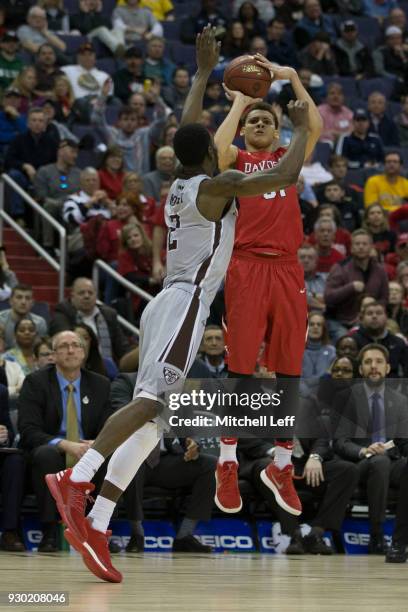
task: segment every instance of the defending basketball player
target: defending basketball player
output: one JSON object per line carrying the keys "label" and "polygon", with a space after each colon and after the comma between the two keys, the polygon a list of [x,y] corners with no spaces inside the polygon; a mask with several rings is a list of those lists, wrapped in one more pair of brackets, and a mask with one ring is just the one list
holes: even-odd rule
{"label": "defending basketball player", "polygon": [[[179,391],[200,345],[210,305],[226,272],[233,248],[236,214],[234,197],[249,196],[288,186],[296,180],[303,161],[307,137],[306,127],[307,103],[292,102],[289,111],[295,128],[293,140],[279,167],[248,175],[233,169],[212,178],[217,169],[217,152],[210,134],[202,125],[195,123],[201,115],[204,92],[209,75],[218,61],[219,47],[215,40],[215,30],[207,26],[197,40],[197,58],[198,70],[184,108],[181,126],[174,138],[175,153],[182,166],[167,198],[165,213],[168,229],[167,274],[162,291],[147,306],[141,319],[139,368],[133,401],[110,417],[92,447],[72,469],[46,476],[48,486],[57,503],[59,511],[68,528],[65,533],[67,539],[82,555],[86,566],[97,576],[109,582],[121,582],[122,576],[112,565],[109,553],[107,528],[116,503],[145,459],[158,443],[158,427],[154,419],[160,414],[162,391]],[[105,481],[90,514],[85,518],[85,499],[93,488],[91,480],[104,461],[111,454]]]}
{"label": "defending basketball player", "polygon": [[[286,188],[268,191],[259,196],[239,198],[239,210],[233,254],[228,270],[225,289],[229,377],[236,378],[250,376],[254,373],[261,342],[266,342],[265,357],[267,370],[275,372],[287,403],[294,412],[297,400],[298,378],[301,373],[307,323],[307,309],[303,271],[297,260],[297,251],[303,240],[302,221],[295,184]],[[233,102],[230,112],[215,134],[220,169],[236,168],[248,174],[280,164],[286,149],[279,146],[279,131],[278,118],[269,103],[256,101],[238,91],[232,91],[224,86],[227,94]],[[278,504],[289,513],[297,515],[301,514],[301,504],[293,485],[291,457],[292,441],[280,440],[276,445],[274,461],[261,475],[263,481],[274,493]],[[297,99],[308,102],[308,135],[305,158],[312,152],[322,130],[321,117],[313,101],[302,85],[294,68],[275,65],[258,53],[254,59],[264,68],[269,69],[273,80],[289,79]],[[230,512],[239,511],[242,504],[233,465],[236,460],[236,438],[222,438],[219,470],[227,463],[231,476],[228,496],[222,491],[217,491],[216,504]],[[245,151],[232,144],[239,126],[245,141]]]}

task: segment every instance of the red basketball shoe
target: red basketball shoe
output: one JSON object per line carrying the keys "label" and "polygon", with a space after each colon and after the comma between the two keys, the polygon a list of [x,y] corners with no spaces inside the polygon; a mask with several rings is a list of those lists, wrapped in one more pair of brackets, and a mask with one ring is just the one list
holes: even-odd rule
{"label": "red basketball shoe", "polygon": [[240,511],[242,507],[242,500],[240,494],[238,483],[238,471],[239,463],[232,461],[226,461],[222,463],[218,462],[215,474],[216,480],[216,492],[214,500],[219,509],[227,513],[235,513]]}
{"label": "red basketball shoe", "polygon": [[111,530],[104,533],[93,528],[89,519],[85,519],[87,530],[87,540],[82,542],[77,539],[73,532],[69,529],[64,530],[64,535],[66,539],[82,556],[83,562],[92,573],[99,578],[107,582],[120,583],[122,580],[122,574],[114,568],[111,562],[109,550],[108,539],[111,534]]}
{"label": "red basketball shoe", "polygon": [[259,474],[264,484],[274,493],[276,501],[280,507],[289,513],[296,516],[300,515],[302,510],[302,506],[293,483],[293,466],[289,463],[285,468],[280,469],[272,462]]}
{"label": "red basketball shoe", "polygon": [[57,504],[58,509],[63,520],[66,525],[79,541],[84,541],[88,538],[87,525],[85,521],[85,510],[86,502],[94,488],[93,483],[83,482],[73,482],[70,478],[72,471],[72,467],[54,474],[46,474],[45,479],[48,487]]}

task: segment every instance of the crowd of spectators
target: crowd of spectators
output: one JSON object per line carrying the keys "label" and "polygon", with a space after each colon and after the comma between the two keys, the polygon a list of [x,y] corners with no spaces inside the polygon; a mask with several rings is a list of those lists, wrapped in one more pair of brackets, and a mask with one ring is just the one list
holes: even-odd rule
{"label": "crowd of spectators", "polygon": [[[260,52],[275,63],[293,66],[319,109],[325,125],[313,156],[305,162],[297,187],[304,229],[304,242],[298,254],[304,270],[309,313],[309,327],[301,381],[302,409],[326,430],[337,391],[353,386],[364,391],[364,361],[372,345],[390,383],[392,398],[382,398],[383,406],[406,401],[397,392],[407,391],[408,361],[408,50],[407,4],[393,0],[303,0],[203,1],[190,3],[188,17],[179,2],[139,0],[80,0],[76,6],[57,0],[6,0],[0,10],[0,162],[10,177],[67,229],[69,298],[56,306],[49,321],[35,313],[32,287],[20,283],[8,264],[4,248],[0,249],[0,304],[8,306],[0,311],[0,391],[15,418],[7,421],[2,398],[0,444],[21,446],[29,463],[43,526],[42,552],[56,549],[56,510],[42,483],[43,470],[58,471],[69,454],[77,456],[90,444],[111,411],[120,407],[114,387],[119,380],[119,398],[128,395],[129,380],[122,373],[137,369],[137,342],[123,333],[116,318],[125,301],[128,314],[137,324],[145,302],[129,295],[107,275],[96,288],[90,278],[94,260],[99,257],[128,280],[154,295],[159,291],[165,270],[165,237],[164,204],[176,165],[172,142],[195,68],[194,40],[205,24],[212,23],[221,42],[220,62],[207,85],[201,122],[214,133],[230,107],[221,85],[223,70],[230,60],[242,54]],[[324,528],[337,531],[357,483],[370,483],[372,462],[348,443],[354,436],[340,419],[329,435],[313,435],[299,442],[299,487],[322,490],[324,477],[326,488],[308,538],[301,538],[298,523],[279,510],[257,477],[274,450],[271,442],[240,443],[241,473],[267,501],[291,541],[287,553],[332,553],[322,538]],[[66,416],[68,398],[62,380],[67,374],[66,353],[80,351],[76,367],[103,376],[115,399],[96,415],[93,423],[80,423],[74,448],[55,441],[68,435]],[[388,459],[394,470],[384,467],[388,458],[376,446],[382,494],[368,491],[371,532],[370,552],[384,552],[382,529],[389,481],[396,485],[408,454],[402,442]],[[196,376],[221,378],[227,374],[219,304],[220,291],[195,367]],[[44,218],[33,217],[18,192],[6,190],[8,213],[30,231],[52,257],[58,256],[55,230]],[[150,463],[125,499],[133,530],[129,551],[142,548],[140,492],[144,482],[157,482]],[[294,94],[288,81],[273,82],[268,97],[280,119],[280,142],[287,145],[292,133],[286,105]],[[9,550],[21,550],[23,543],[9,507],[4,509],[2,545]],[[188,538],[187,548],[199,550],[191,538],[195,502],[201,509],[201,518],[209,518],[209,499],[196,498],[177,539]],[[56,395],[39,400],[36,422],[30,422],[27,407],[34,389],[51,381]],[[22,504],[24,468],[17,454],[12,468],[18,473],[9,504]],[[388,431],[377,439],[367,435],[359,450],[388,441]],[[200,451],[182,444],[170,462]],[[203,455],[203,470],[196,475],[200,483],[213,461]],[[76,334],[59,346],[66,330]],[[259,374],[273,376],[264,370],[260,351]],[[8,469],[0,454],[1,473]],[[188,481],[194,487],[195,472]]]}

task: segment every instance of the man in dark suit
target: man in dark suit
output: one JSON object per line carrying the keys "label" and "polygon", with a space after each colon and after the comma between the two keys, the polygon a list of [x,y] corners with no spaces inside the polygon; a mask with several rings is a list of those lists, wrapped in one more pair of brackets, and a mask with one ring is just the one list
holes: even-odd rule
{"label": "man in dark suit", "polygon": [[10,552],[21,552],[26,549],[19,533],[19,527],[21,504],[23,496],[24,474],[24,459],[22,454],[10,451],[14,440],[14,434],[9,414],[8,392],[6,386],[0,385],[0,481],[3,511],[2,524],[2,533],[0,541],[0,545],[2,549]]}
{"label": "man in dark suit", "polygon": [[[335,400],[333,408],[333,418],[338,422],[335,434],[334,448],[340,457],[356,463],[359,473],[359,481],[367,487],[370,527],[369,553],[384,554],[386,548],[383,535],[383,530],[389,485],[397,486],[407,462],[408,450],[408,403],[406,398],[385,384],[385,379],[390,370],[389,355],[388,350],[381,344],[368,344],[358,353],[359,370],[364,382],[354,385],[351,392],[340,393]],[[401,440],[394,448],[389,448],[390,442]]]}
{"label": "man in dark suit", "polygon": [[[185,517],[182,521],[173,544],[173,552],[211,552],[211,547],[202,545],[193,535],[195,527],[200,520],[207,521],[211,518],[211,514],[215,492],[215,483],[214,474],[216,467],[217,457],[200,453],[197,443],[193,439],[162,438],[156,447],[142,465],[127,489],[124,495],[127,514],[132,526],[132,536],[126,548],[128,552],[143,551],[144,546],[142,521],[143,517],[142,501],[144,487],[150,485],[168,489],[189,488],[191,492],[187,505]],[[132,400],[137,374],[134,374],[122,374],[112,383],[111,398],[112,408],[117,411]]]}
{"label": "man in dark suit", "polygon": [[71,331],[58,333],[53,339],[53,349],[55,353],[55,366],[51,365],[27,376],[22,387],[19,399],[19,429],[21,437],[20,445],[28,454],[30,461],[34,488],[37,498],[43,530],[43,537],[39,547],[39,552],[52,552],[57,550],[56,533],[56,510],[55,503],[46,486],[44,478],[49,471],[58,472],[74,464],[89,448],[111,413],[109,379],[81,368],[85,354],[81,338]]}
{"label": "man in dark suit", "polygon": [[83,322],[92,327],[98,338],[101,351],[103,357],[110,358],[117,362],[127,351],[129,347],[118,322],[116,311],[108,306],[96,304],[97,296],[95,288],[90,279],[79,277],[73,282],[70,299],[56,305],[54,317],[50,324],[50,334],[53,335],[61,331],[71,329],[78,323]]}

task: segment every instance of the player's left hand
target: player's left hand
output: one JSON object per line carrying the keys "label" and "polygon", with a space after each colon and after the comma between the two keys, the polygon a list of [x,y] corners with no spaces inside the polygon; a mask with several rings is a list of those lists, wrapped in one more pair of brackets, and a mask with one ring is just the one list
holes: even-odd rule
{"label": "player's left hand", "polygon": [[196,56],[198,69],[211,72],[219,62],[219,56],[221,43],[216,41],[215,34],[217,29],[208,25],[203,28],[202,32],[197,35],[196,44]]}
{"label": "player's left hand", "polygon": [[291,67],[287,66],[281,66],[275,63],[271,62],[260,53],[256,53],[254,56],[255,61],[261,66],[270,71],[271,75],[273,81],[280,80],[290,80],[296,73],[295,69]]}
{"label": "player's left hand", "polygon": [[185,462],[198,459],[199,455],[199,447],[197,443],[192,439],[190,438],[186,438],[186,451],[184,454],[184,458]]}

